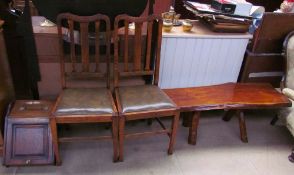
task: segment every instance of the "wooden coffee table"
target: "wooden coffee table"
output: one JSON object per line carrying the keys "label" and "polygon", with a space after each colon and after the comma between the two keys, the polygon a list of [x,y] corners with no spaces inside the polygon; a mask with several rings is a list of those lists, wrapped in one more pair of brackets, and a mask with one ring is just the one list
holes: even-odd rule
{"label": "wooden coffee table", "polygon": [[243,142],[248,142],[246,130],[246,127],[243,110],[246,109],[274,108],[283,107],[290,107],[291,103],[287,97],[280,93],[275,90],[270,84],[266,84],[240,83],[228,83],[224,84],[218,85],[199,87],[185,88],[169,89],[165,89],[164,92],[175,102],[182,112],[193,112],[192,121],[189,127],[189,131],[188,144],[196,144],[197,133],[197,129],[199,121],[201,111],[204,111],[220,109],[229,110],[226,114],[223,119],[228,122],[233,115],[233,114],[237,114],[239,120],[240,132],[240,137]]}

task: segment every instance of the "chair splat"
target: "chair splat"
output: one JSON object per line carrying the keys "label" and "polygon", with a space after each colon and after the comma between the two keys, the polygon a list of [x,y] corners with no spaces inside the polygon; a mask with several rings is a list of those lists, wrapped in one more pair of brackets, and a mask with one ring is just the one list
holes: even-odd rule
{"label": "chair splat", "polygon": [[134,71],[140,71],[141,69],[141,63],[142,47],[142,27],[143,23],[139,22],[135,23],[135,40],[134,45],[135,43],[134,56]]}
{"label": "chair splat", "polygon": [[124,71],[127,72],[129,71],[128,66],[128,48],[129,50],[128,45],[128,39],[129,41],[128,37],[129,33],[128,35],[129,31],[128,29],[129,25],[129,22],[126,20],[125,19],[124,26],[125,24],[124,30],[125,28],[124,33],[125,31],[124,38]]}
{"label": "chair splat", "polygon": [[152,21],[148,23],[147,34],[147,47],[146,58],[145,67],[145,71],[151,70],[150,69],[150,61],[151,51],[152,37],[152,33],[153,23]]}
{"label": "chair splat", "polygon": [[76,57],[75,50],[74,35],[74,21],[72,20],[68,20],[69,29],[70,35],[70,56],[72,64],[72,72],[76,72]]}
{"label": "chair splat", "polygon": [[[110,40],[111,36],[110,25],[110,20],[107,16],[100,14],[95,15],[91,16],[79,16],[72,14],[68,13],[64,13],[59,15],[57,20],[58,26],[58,33],[60,41],[60,62],[62,77],[61,76],[62,84],[63,89],[67,87],[66,81],[70,80],[70,81],[78,79],[79,80],[94,80],[103,78],[107,78],[107,87],[111,86],[110,85],[109,70],[110,52]],[[105,61],[106,65],[106,69],[100,69],[101,63]],[[66,59],[67,55],[66,55],[68,51],[68,57],[71,59]],[[67,45],[69,46],[67,51]],[[67,66],[70,64],[70,67]],[[68,29],[66,28],[68,25]]]}
{"label": "chair splat", "polygon": [[[160,67],[152,66],[157,64],[157,59],[159,64],[160,56],[160,48],[162,36],[161,34],[162,32],[162,19],[155,15],[150,16],[146,17],[133,17],[125,15],[120,15],[116,17],[114,25],[114,74],[115,82],[114,86],[117,87],[119,86],[119,81],[120,77],[143,76],[149,75],[153,78],[159,79],[153,76],[157,75],[155,69]],[[121,70],[119,64],[121,64],[120,59],[121,54],[123,57],[123,66]],[[130,23],[134,23],[135,30],[128,27]],[[133,44],[133,49],[132,53],[129,53],[130,44]],[[119,29],[119,24],[123,24],[125,25],[124,28]],[[121,43],[125,46],[119,47]]]}
{"label": "chair splat", "polygon": [[80,23],[81,35],[80,33],[81,37],[81,54],[82,60],[83,72],[89,72],[89,36],[88,27],[89,23]]}
{"label": "chair splat", "polygon": [[100,72],[99,66],[100,58],[100,21],[96,21],[98,22],[95,22],[95,31],[96,35],[95,46],[95,59],[96,65],[95,72]]}

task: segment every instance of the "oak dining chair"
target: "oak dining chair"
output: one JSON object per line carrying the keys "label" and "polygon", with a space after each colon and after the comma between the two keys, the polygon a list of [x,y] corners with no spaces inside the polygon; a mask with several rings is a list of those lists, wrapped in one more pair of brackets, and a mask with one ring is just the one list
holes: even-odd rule
{"label": "oak dining chair", "polygon": [[[62,91],[57,100],[52,112],[50,123],[52,133],[56,162],[57,166],[61,164],[59,152],[59,142],[84,141],[106,139],[112,139],[113,143],[113,161],[117,161],[118,157],[118,134],[117,127],[118,117],[116,107],[110,89],[110,52],[111,26],[109,17],[101,14],[97,14],[92,16],[79,16],[68,13],[63,13],[58,15],[57,19],[60,53],[60,63]],[[112,123],[112,134],[108,136],[72,137],[58,137],[57,124],[102,123]],[[91,80],[104,82],[105,87],[86,87],[87,83],[80,87],[76,87],[73,82],[76,81],[85,81],[87,82]],[[102,64],[103,58],[106,64]]]}
{"label": "oak dining chair", "polygon": [[[119,161],[123,161],[124,151],[123,152],[124,138],[139,137],[146,135],[163,134],[167,134],[170,139],[169,143],[168,154],[172,154],[176,136],[179,119],[179,113],[176,106],[172,101],[158,86],[161,44],[162,36],[162,18],[154,15],[146,17],[133,17],[126,15],[120,15],[115,18],[114,27],[114,86],[116,102],[119,114]],[[162,128],[163,129],[154,131],[137,133],[125,133],[125,125],[126,121],[139,120],[141,119],[156,119]],[[125,78],[137,77],[140,76],[146,80],[146,85],[133,85],[121,86],[121,80]],[[167,129],[158,118],[172,116],[172,120],[171,129]],[[130,24],[135,28],[128,29]],[[132,45],[133,50],[129,49]],[[119,27],[124,24],[124,27]]]}

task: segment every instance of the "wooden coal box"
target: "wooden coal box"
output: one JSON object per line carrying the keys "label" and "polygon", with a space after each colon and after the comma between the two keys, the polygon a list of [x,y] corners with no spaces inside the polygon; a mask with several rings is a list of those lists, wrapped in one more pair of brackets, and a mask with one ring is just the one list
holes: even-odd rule
{"label": "wooden coal box", "polygon": [[7,166],[19,166],[44,165],[53,164],[54,162],[53,146],[49,122],[50,118],[50,115],[53,103],[49,101],[41,101],[21,100],[17,100],[15,103],[10,105],[11,106],[5,120],[4,150],[4,160],[3,164]]}

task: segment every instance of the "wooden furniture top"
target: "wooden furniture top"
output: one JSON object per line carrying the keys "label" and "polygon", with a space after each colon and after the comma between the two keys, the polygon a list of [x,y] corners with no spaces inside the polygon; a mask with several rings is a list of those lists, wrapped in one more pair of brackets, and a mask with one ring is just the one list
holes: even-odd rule
{"label": "wooden furniture top", "polygon": [[251,34],[247,33],[228,33],[214,32],[212,31],[207,27],[199,21],[193,21],[193,27],[190,32],[184,32],[183,33],[182,26],[177,26],[172,28],[171,31],[172,32],[163,32],[163,37],[181,37],[186,38],[184,37],[195,38],[203,38],[220,39],[224,38],[229,39],[251,39],[253,36]]}
{"label": "wooden furniture top", "polygon": [[282,51],[283,42],[288,33],[294,30],[294,14],[292,13],[278,13],[266,12],[263,16],[262,22],[261,23],[258,29],[255,31],[253,41],[250,46],[251,47],[251,51],[255,53],[281,53]]}
{"label": "wooden furniture top", "polygon": [[[164,38],[202,38],[221,39],[223,38],[228,39],[250,39],[254,36],[248,33],[226,33],[214,32],[212,31],[200,22],[201,21],[194,20],[193,23],[193,27],[190,32],[184,32],[182,28],[182,26],[175,26],[170,30],[172,31],[168,32],[163,31],[163,34],[162,34]],[[119,32],[120,36],[124,34],[124,28],[121,28]],[[134,29],[129,29],[129,35],[134,35]],[[142,33],[146,35],[146,27],[143,26],[143,28]]]}
{"label": "wooden furniture top", "polygon": [[53,102],[51,101],[47,101],[43,100],[39,101],[33,100],[16,100],[9,115],[10,118],[33,118],[38,117],[36,118],[43,117],[49,118],[48,117],[50,116],[52,107],[53,107]]}
{"label": "wooden furniture top", "polygon": [[[182,30],[182,26],[173,27],[171,31],[172,32],[166,33],[168,32],[163,32],[163,38],[168,37],[181,37],[186,38],[184,37],[195,38],[220,38],[218,39],[225,38],[240,39],[242,38],[247,39],[251,39],[252,35],[248,33],[217,33],[210,30],[205,26],[198,21],[194,21],[193,26],[191,32],[183,32]],[[57,27],[42,27],[41,28],[40,23],[44,21],[45,18],[41,16],[33,16],[32,18],[33,30],[35,34],[57,34]],[[134,34],[133,29],[129,29],[129,35],[130,35]],[[123,29],[125,28],[121,28],[121,31],[118,33],[123,35]],[[142,31],[143,35],[145,33],[146,35],[146,31]]]}
{"label": "wooden furniture top", "polygon": [[284,107],[291,106],[291,103],[287,97],[277,91],[269,84],[238,83],[225,83],[225,84],[209,86],[199,87],[186,88],[168,89],[163,90],[177,105],[182,111],[200,111],[218,109],[247,109],[256,108],[279,107]]}

